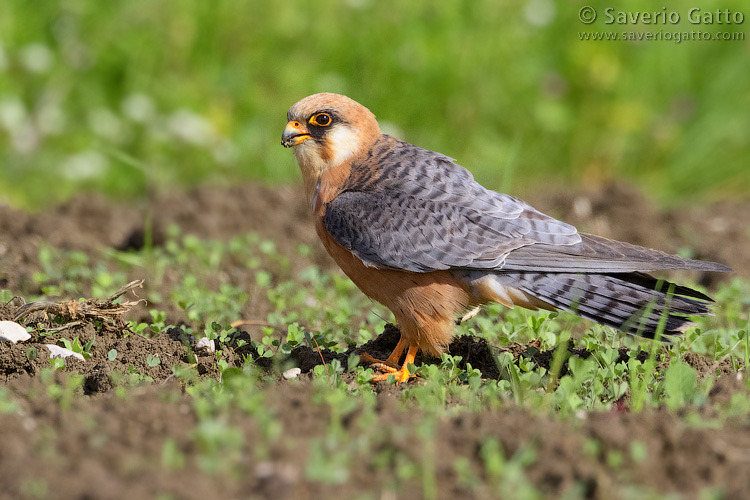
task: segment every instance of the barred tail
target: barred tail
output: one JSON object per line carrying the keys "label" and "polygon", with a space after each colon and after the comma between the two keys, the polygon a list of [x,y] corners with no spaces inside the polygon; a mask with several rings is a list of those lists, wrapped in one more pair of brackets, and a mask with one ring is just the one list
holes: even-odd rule
{"label": "barred tail", "polygon": [[657,279],[645,273],[622,273],[600,274],[509,271],[494,276],[497,281],[514,287],[556,308],[570,312],[592,321],[618,329],[625,332],[653,339],[664,323],[661,335],[669,336],[681,334],[694,324],[687,316],[703,316],[712,315],[709,305],[711,298],[693,289]]}

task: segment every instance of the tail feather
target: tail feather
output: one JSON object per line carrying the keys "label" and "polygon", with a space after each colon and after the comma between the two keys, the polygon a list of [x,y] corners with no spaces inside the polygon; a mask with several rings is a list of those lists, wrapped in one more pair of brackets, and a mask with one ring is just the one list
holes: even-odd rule
{"label": "tail feather", "polygon": [[[673,288],[672,294],[688,297],[696,298],[708,302],[713,302],[713,299],[699,291],[680,285],[663,280],[642,272],[628,273],[628,281],[634,284],[638,284],[651,290],[656,290],[665,291],[671,286]],[[610,274],[614,277],[622,276],[622,274]]]}
{"label": "tail feather", "polygon": [[661,334],[667,336],[678,335],[694,324],[688,316],[704,316],[712,314],[709,306],[710,298],[698,291],[658,279],[643,273],[618,273],[604,274],[507,271],[497,275],[496,279],[506,285],[515,287],[559,309],[567,311],[604,325],[610,326],[625,332],[651,338],[662,328]]}
{"label": "tail feather", "polygon": [[[632,313],[633,307],[642,308],[647,304],[663,309],[668,304],[670,313],[675,313],[687,315],[700,315],[702,311],[711,314],[705,303],[683,296],[677,288],[704,295],[685,287],[679,287],[668,282],[654,280],[652,285],[648,287],[639,282],[625,281],[622,276],[612,275],[606,275],[609,279],[605,278],[595,279],[571,281],[567,275],[551,275],[547,278],[553,280],[560,289],[568,291],[564,296],[568,301],[571,297],[578,302],[585,302],[597,309],[611,309],[626,313]],[[629,285],[626,290],[622,290],[623,281]],[[554,295],[556,291],[548,289]],[[706,296],[707,301],[712,300]],[[604,283],[603,287],[600,282]]]}

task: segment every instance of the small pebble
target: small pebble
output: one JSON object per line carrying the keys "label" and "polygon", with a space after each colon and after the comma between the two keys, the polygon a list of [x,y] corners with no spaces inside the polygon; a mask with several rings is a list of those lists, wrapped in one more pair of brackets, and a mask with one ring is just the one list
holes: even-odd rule
{"label": "small pebble", "polygon": [[287,370],[283,372],[282,376],[286,379],[291,379],[296,378],[301,374],[301,370],[299,367],[295,367]]}
{"label": "small pebble", "polygon": [[256,477],[262,479],[271,478],[274,474],[274,465],[270,462],[261,462],[255,466],[254,470]]}
{"label": "small pebble", "polygon": [[206,349],[210,352],[215,352],[215,344],[214,340],[203,337],[197,341],[196,345],[196,349]]}
{"label": "small pebble", "polygon": [[59,357],[66,358],[72,356],[81,360],[86,361],[82,354],[74,352],[68,349],[52,344],[44,344],[49,349],[50,353],[50,358]]}
{"label": "small pebble", "polygon": [[15,344],[20,341],[27,341],[31,336],[22,325],[11,321],[0,321],[0,341],[8,341]]}

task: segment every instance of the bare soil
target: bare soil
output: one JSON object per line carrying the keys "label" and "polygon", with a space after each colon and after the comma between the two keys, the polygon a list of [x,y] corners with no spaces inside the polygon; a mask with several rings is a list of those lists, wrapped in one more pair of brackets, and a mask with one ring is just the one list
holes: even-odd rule
{"label": "bare soil", "polygon": [[[424,498],[424,481],[398,475],[399,463],[434,461],[436,498],[493,498],[492,476],[487,473],[482,449],[493,439],[509,460],[531,450],[534,459],[526,471],[526,480],[538,490],[554,498],[576,490],[589,499],[627,498],[623,485],[636,485],[640,490],[630,490],[630,496],[647,491],[678,494],[691,499],[711,486],[728,498],[744,498],[750,484],[747,473],[750,433],[745,418],[735,418],[719,428],[686,425],[684,420],[662,409],[636,414],[620,411],[588,414],[573,423],[543,417],[512,407],[499,410],[459,414],[437,420],[433,440],[398,430],[425,417],[420,410],[402,408],[391,391],[382,391],[367,416],[361,410],[334,416],[330,408],[316,403],[310,380],[280,381],[266,393],[263,409],[284,431],[261,457],[252,446],[265,432],[262,420],[234,409],[222,415],[223,421],[240,430],[241,440],[236,456],[215,456],[220,468],[212,475],[203,472],[196,456],[208,446],[194,435],[202,420],[179,384],[169,381],[133,389],[126,399],[109,393],[74,398],[62,405],[37,377],[21,377],[6,388],[22,400],[21,415],[0,414],[0,471],[0,498],[36,498],[40,490],[55,498],[112,498],[152,498],[162,494],[174,498],[354,498],[368,490],[375,498]],[[306,480],[311,452],[335,419],[345,430],[369,435],[374,453],[353,453],[342,485]],[[475,482],[458,474],[455,464],[463,461]],[[53,382],[64,387],[67,375],[58,372]],[[341,449],[351,449],[354,443],[339,443]]]}
{"label": "bare soil", "polygon": [[[100,498],[146,498],[166,495],[172,498],[353,498],[368,490],[376,498],[424,497],[426,488],[436,487],[437,498],[491,498],[481,449],[490,438],[496,439],[507,457],[531,448],[535,457],[525,475],[532,485],[555,497],[577,487],[588,498],[613,498],[623,495],[622,484],[636,484],[646,490],[695,497],[705,488],[717,488],[728,498],[742,498],[750,488],[750,426],[740,417],[716,428],[690,426],[663,408],[633,415],[624,406],[617,411],[589,414],[573,424],[510,408],[439,419],[434,442],[396,432],[400,424],[421,419],[419,410],[402,408],[392,387],[379,383],[374,419],[357,413],[341,418],[345,428],[367,428],[379,453],[361,456],[349,466],[349,481],[342,486],[306,480],[307,459],[333,416],[315,403],[309,372],[318,364],[338,358],[344,365],[352,352],[363,351],[386,358],[398,340],[398,330],[390,325],[373,341],[343,353],[299,347],[289,357],[304,372],[298,381],[279,380],[272,391],[266,391],[266,407],[285,430],[275,446],[259,455],[251,444],[266,431],[260,419],[239,411],[224,417],[242,431],[242,443],[234,460],[211,476],[203,473],[197,458],[208,450],[193,432],[201,420],[187,393],[188,384],[175,378],[173,366],[196,366],[201,377],[219,377],[218,361],[240,367],[248,357],[268,370],[273,367],[251,347],[238,341],[247,340],[253,331],[239,333],[215,354],[195,348],[195,340],[176,327],[149,338],[127,331],[122,322],[52,316],[41,311],[24,318],[27,323],[60,330],[43,336],[38,332],[23,344],[0,343],[0,388],[23,400],[21,412],[0,413],[0,498]],[[97,196],[80,196],[56,208],[35,215],[0,206],[0,286],[22,297],[41,294],[32,277],[39,268],[39,248],[45,244],[93,255],[103,248],[141,248],[151,227],[154,245],[163,244],[168,225],[177,224],[184,233],[221,239],[252,231],[274,241],[281,252],[304,243],[315,249],[307,261],[292,264],[335,267],[319,246],[299,188],[250,185],[227,188],[203,188],[189,192],[158,194],[138,206],[114,203]],[[633,188],[616,184],[600,191],[531,196],[526,198],[536,207],[590,232],[672,252],[689,247],[695,257],[732,265],[738,276],[750,277],[750,203],[719,203],[660,212]],[[696,355],[685,358],[702,377],[720,375],[710,398],[725,405],[746,386],[729,363],[717,364]],[[68,359],[64,369],[54,373],[54,381],[39,376],[50,363],[45,346],[63,338],[95,339],[86,362]],[[492,380],[500,376],[493,351],[482,338],[456,337],[449,350]],[[434,486],[396,474],[400,455],[423,461],[428,452],[437,469]],[[506,346],[515,357],[526,356],[541,364],[550,364],[551,354],[532,344]],[[83,377],[82,393],[65,402],[49,386],[64,387],[72,377]],[[0,320],[14,319],[22,302],[0,303]],[[458,476],[455,465],[462,456],[478,482]],[[153,382],[129,391],[130,397],[119,397],[116,387],[145,380]],[[729,276],[707,275],[696,277],[709,288]],[[179,311],[171,310],[168,323],[179,324]],[[170,279],[163,280],[161,293],[169,297]],[[417,363],[434,363],[438,360],[419,357]],[[259,317],[250,303],[247,317]],[[231,280],[251,279],[241,274],[230,275]],[[633,453],[634,442],[646,453]]]}

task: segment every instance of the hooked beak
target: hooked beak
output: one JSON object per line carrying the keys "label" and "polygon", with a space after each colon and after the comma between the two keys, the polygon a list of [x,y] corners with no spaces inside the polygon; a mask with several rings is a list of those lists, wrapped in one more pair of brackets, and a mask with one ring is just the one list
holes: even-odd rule
{"label": "hooked beak", "polygon": [[289,148],[300,144],[311,137],[311,136],[305,127],[298,121],[293,120],[288,123],[283,131],[281,143],[284,147]]}

